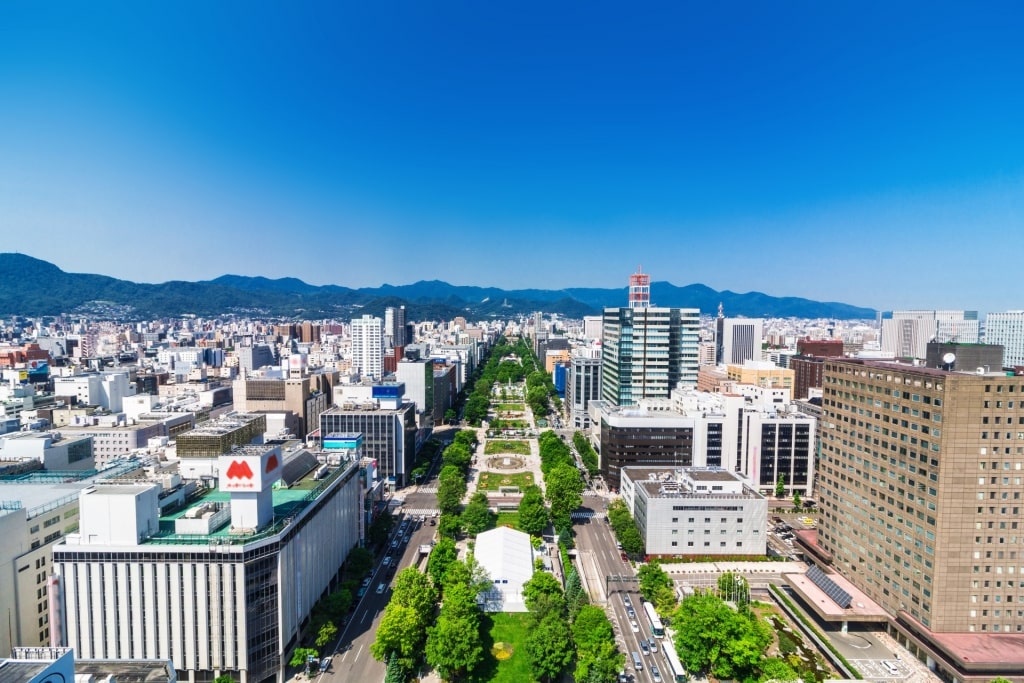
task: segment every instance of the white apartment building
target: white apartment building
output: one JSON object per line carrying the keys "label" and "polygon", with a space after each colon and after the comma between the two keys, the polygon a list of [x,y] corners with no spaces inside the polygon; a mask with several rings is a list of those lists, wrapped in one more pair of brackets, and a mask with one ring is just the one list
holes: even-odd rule
{"label": "white apartment building", "polygon": [[764,336],[764,320],[751,318],[717,318],[716,359],[719,364],[741,364],[746,360],[762,361],[762,343]]}
{"label": "white apartment building", "polygon": [[380,318],[369,315],[365,315],[360,318],[351,320],[351,336],[352,368],[364,376],[379,379],[383,377],[384,335],[384,327],[383,322]]}
{"label": "white apartment building", "polygon": [[1024,366],[1024,310],[1012,310],[1001,313],[989,313],[986,318],[985,331],[985,343],[989,344],[1000,345],[1004,346],[1004,357],[1003,364],[1009,367]]}
{"label": "white apartment building", "polygon": [[633,516],[645,544],[646,554],[656,556],[701,555],[740,555],[763,556],[766,552],[767,500],[737,474],[716,468],[627,467],[622,470],[622,497]]}

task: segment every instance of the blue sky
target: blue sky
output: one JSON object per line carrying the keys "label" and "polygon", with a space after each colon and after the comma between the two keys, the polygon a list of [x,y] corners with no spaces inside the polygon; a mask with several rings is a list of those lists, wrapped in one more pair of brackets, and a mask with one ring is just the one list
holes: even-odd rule
{"label": "blue sky", "polygon": [[208,279],[226,273],[301,278],[311,283],[371,286],[427,279],[499,287],[623,286],[638,264],[656,280],[892,308],[1024,309],[1017,263],[1024,251],[1024,14],[1018,3],[562,3],[494,2],[279,3],[239,2],[0,4],[0,214],[6,251],[22,251],[72,272],[95,272],[143,282]]}

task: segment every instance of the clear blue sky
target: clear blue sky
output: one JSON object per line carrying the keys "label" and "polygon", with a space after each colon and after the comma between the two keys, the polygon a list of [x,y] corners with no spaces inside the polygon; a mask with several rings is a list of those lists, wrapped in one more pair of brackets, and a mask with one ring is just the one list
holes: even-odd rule
{"label": "clear blue sky", "polygon": [[311,283],[368,286],[428,279],[500,287],[622,286],[639,263],[656,280],[892,308],[1024,309],[1019,263],[1024,252],[1024,14],[1021,3],[787,2],[641,4],[616,2],[246,2],[0,3],[0,214],[6,251],[22,251],[74,272],[95,272],[143,282],[208,279],[225,273],[299,277]]}

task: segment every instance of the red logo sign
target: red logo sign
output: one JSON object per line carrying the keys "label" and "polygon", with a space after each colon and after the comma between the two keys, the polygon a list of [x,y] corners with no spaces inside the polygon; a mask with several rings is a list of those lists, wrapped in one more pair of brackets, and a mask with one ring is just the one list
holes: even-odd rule
{"label": "red logo sign", "polygon": [[248,463],[244,461],[232,461],[231,465],[227,468],[226,477],[229,479],[252,479],[253,473]]}
{"label": "red logo sign", "polygon": [[271,454],[267,461],[265,469],[265,473],[269,473],[276,469],[279,464],[278,458],[276,454]]}

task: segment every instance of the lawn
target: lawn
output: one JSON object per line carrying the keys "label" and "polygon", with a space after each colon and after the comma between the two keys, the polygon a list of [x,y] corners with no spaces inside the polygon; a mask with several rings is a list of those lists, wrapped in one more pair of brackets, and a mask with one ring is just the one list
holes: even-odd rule
{"label": "lawn", "polygon": [[518,486],[520,490],[534,483],[534,476],[532,472],[509,473],[504,473],[489,471],[485,471],[480,474],[477,486],[477,490],[498,491],[501,486]]}
{"label": "lawn", "polygon": [[487,440],[484,453],[488,455],[494,454],[507,453],[526,455],[530,454],[530,443],[526,441],[496,440]]}
{"label": "lawn", "polygon": [[472,683],[522,683],[534,680],[525,652],[525,646],[528,630],[526,613],[493,613],[483,615],[481,621],[481,630],[484,635],[480,642],[484,649],[484,659],[469,678]]}
{"label": "lawn", "polygon": [[497,512],[496,527],[506,526],[518,529],[519,517],[519,512]]}
{"label": "lawn", "polygon": [[497,412],[499,411],[506,412],[521,412],[525,411],[525,405],[521,403],[500,403],[496,404],[492,404],[491,409]]}

